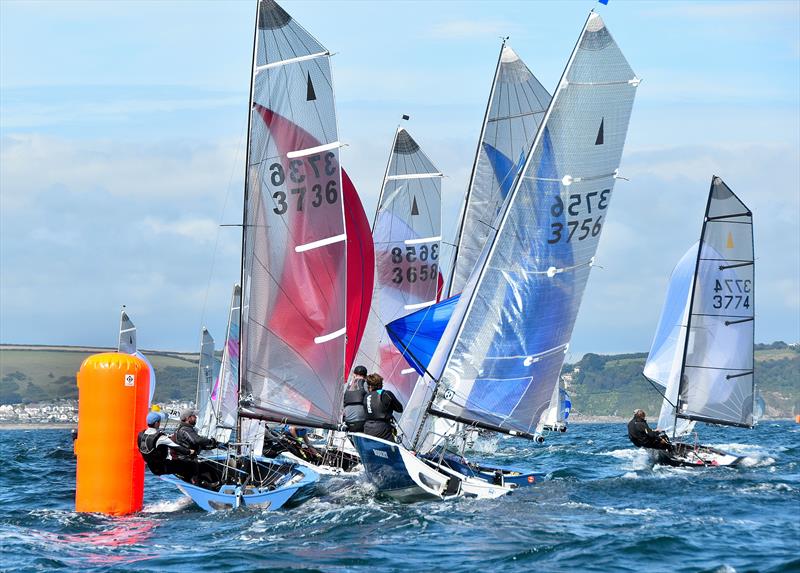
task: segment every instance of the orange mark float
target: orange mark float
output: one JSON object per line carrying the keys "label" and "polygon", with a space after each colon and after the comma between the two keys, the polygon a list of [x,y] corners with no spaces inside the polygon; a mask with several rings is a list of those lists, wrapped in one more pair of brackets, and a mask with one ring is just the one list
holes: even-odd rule
{"label": "orange mark float", "polygon": [[137,433],[145,428],[149,404],[149,368],[144,361],[133,355],[118,353],[102,353],[87,358],[82,364],[77,376],[79,393],[78,422],[78,436],[75,442],[75,453],[77,457],[76,484],[76,512],[95,512],[113,515],[124,515],[141,510],[143,502],[144,474],[144,463],[137,446]]}

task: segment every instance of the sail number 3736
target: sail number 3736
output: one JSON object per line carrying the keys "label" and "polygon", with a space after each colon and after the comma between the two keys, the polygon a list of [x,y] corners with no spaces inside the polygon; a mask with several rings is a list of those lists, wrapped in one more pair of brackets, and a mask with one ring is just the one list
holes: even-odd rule
{"label": "sail number 3736", "polygon": [[582,206],[586,206],[586,214],[594,215],[586,218],[565,220],[566,225],[560,221],[552,222],[548,244],[554,244],[560,241],[570,242],[574,239],[582,241],[589,237],[595,237],[601,232],[603,215],[596,212],[603,211],[608,207],[610,189],[605,189],[599,192],[595,190],[584,195],[580,194],[569,194],[569,201],[566,206],[560,195],[556,195],[550,209],[551,216],[555,218],[561,218],[566,208],[568,216],[577,217],[581,214]]}
{"label": "sail number 3736", "polygon": [[[313,208],[321,207],[323,203],[335,204],[339,197],[338,178],[330,179],[325,183],[314,183],[309,187],[305,177],[313,171],[314,177],[318,180],[323,176],[332,177],[337,174],[335,153],[329,152],[323,156],[319,154],[300,159],[291,159],[288,164],[288,173],[289,185],[297,184],[289,187],[289,197],[284,190],[276,190],[271,194],[276,204],[272,211],[278,215],[284,215],[292,206],[296,212],[303,212],[309,204]],[[276,187],[282,187],[287,181],[287,171],[281,163],[275,162],[269,166],[271,184]],[[310,197],[305,197],[310,190]]]}

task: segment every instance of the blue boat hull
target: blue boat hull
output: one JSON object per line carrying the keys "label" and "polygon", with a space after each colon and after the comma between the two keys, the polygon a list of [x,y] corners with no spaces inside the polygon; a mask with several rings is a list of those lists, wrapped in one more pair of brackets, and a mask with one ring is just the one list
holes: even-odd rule
{"label": "blue boat hull", "polygon": [[[319,475],[311,469],[293,464],[287,467],[285,463],[261,457],[256,457],[252,459],[261,466],[286,473],[268,487],[261,488],[249,485],[225,484],[214,490],[201,487],[187,482],[175,475],[164,475],[160,478],[174,485],[193,500],[198,506],[207,511],[229,510],[244,507],[263,510],[278,510],[288,502],[300,503],[313,495],[316,484],[319,480]],[[224,462],[225,455],[208,459]]]}

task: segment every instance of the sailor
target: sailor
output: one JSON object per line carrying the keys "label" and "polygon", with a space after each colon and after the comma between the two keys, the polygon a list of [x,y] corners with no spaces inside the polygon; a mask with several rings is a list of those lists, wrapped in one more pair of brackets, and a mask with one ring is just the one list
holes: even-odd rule
{"label": "sailor", "polygon": [[646,418],[646,413],[641,409],[637,409],[628,424],[628,437],[635,446],[640,447],[672,451],[673,447],[666,436],[661,432],[651,429],[647,423]]}
{"label": "sailor", "polygon": [[364,433],[379,438],[391,441],[395,439],[393,412],[403,412],[403,406],[391,391],[383,390],[383,377],[378,374],[374,373],[367,376],[367,385],[369,390],[364,399],[364,404],[366,412],[366,420],[364,424]]}
{"label": "sailor", "polygon": [[175,474],[187,481],[191,481],[197,477],[197,463],[189,460],[180,459],[169,459],[167,455],[169,449],[186,456],[194,455],[194,451],[177,444],[159,429],[163,414],[156,412],[150,412],[146,418],[147,428],[139,433],[137,440],[138,448],[149,469],[154,475]]}
{"label": "sailor", "polygon": [[202,450],[216,449],[219,445],[216,439],[203,437],[199,435],[195,427],[197,420],[196,410],[191,409],[185,409],[181,411],[180,418],[181,422],[172,439],[184,448],[193,450],[195,452],[192,456]]}
{"label": "sailor", "polygon": [[303,459],[310,461],[321,461],[321,454],[313,447],[308,438],[309,432],[308,428],[285,424],[279,428],[279,432],[288,440],[284,442],[289,452]]}
{"label": "sailor", "polygon": [[358,365],[353,371],[353,377],[346,386],[344,394],[344,421],[349,432],[362,432],[366,418],[366,412],[364,404],[364,400],[367,393],[367,369],[362,365]]}

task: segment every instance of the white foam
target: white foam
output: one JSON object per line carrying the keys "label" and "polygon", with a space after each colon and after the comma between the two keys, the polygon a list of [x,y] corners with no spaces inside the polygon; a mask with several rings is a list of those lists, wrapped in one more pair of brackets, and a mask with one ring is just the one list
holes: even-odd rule
{"label": "white foam", "polygon": [[193,502],[191,498],[184,495],[183,497],[173,500],[162,501],[149,504],[142,509],[142,513],[170,513],[183,510],[191,506]]}

